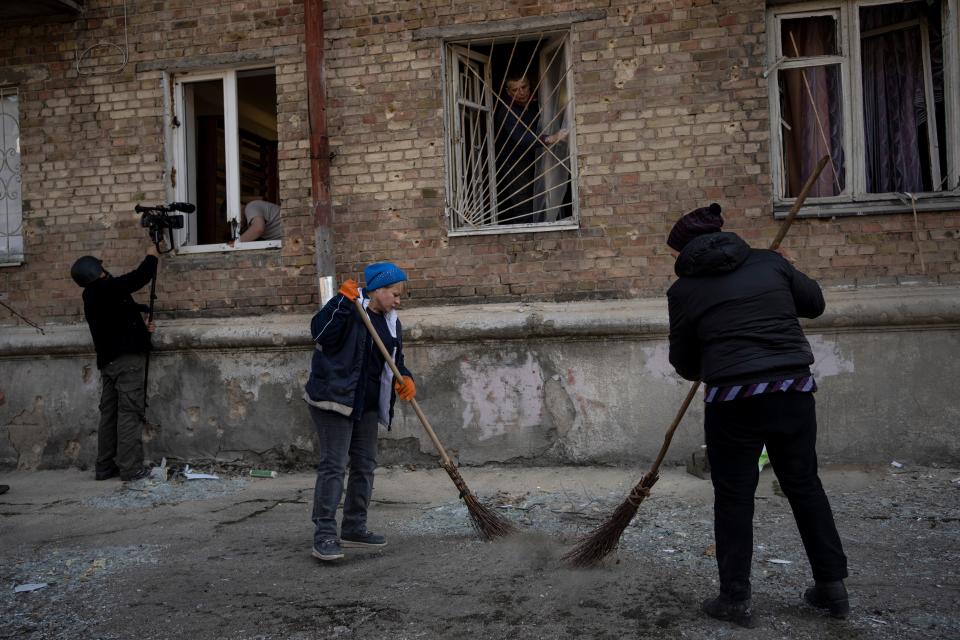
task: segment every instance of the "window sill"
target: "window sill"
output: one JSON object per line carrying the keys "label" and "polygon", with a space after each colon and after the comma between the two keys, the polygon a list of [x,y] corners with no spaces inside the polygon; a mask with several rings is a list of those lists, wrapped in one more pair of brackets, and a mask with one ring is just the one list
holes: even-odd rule
{"label": "window sill", "polygon": [[225,243],[181,246],[177,248],[177,254],[192,254],[221,252],[226,253],[240,251],[279,248],[282,246],[280,240],[267,240],[241,243],[231,246]]}
{"label": "window sill", "polygon": [[[898,198],[882,198],[873,200],[852,202],[813,202],[807,201],[798,213],[798,217],[809,217],[824,218],[913,213],[914,206]],[[915,203],[915,209],[918,213],[954,211],[960,211],[960,193],[952,192],[948,194],[919,195]],[[793,202],[774,202],[774,217],[778,219],[785,218]]]}
{"label": "window sill", "polygon": [[0,256],[0,268],[9,267],[18,267],[23,266],[25,261],[23,256]]}
{"label": "window sill", "polygon": [[543,232],[573,230],[579,229],[579,223],[576,221],[566,221],[555,223],[536,223],[524,225],[498,226],[470,229],[447,230],[450,237],[509,234],[536,232]]}

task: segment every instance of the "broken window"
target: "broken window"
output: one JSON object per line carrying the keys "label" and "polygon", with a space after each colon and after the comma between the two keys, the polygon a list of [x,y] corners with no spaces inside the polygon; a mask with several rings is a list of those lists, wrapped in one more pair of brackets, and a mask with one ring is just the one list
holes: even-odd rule
{"label": "broken window", "polygon": [[835,14],[783,20],[781,44],[784,56],[791,59],[792,67],[779,70],[781,122],[783,147],[782,162],[786,197],[795,197],[822,156],[829,155],[832,161],[812,188],[810,196],[834,196],[843,192],[845,184],[843,137],[843,94],[841,80],[841,62],[836,46],[837,19]]}
{"label": "broken window", "polygon": [[956,29],[943,29],[949,19],[956,23],[956,0],[885,3],[849,1],[830,6],[825,3],[813,12],[802,6],[775,8],[772,37],[776,82],[771,82],[771,109],[776,123],[774,181],[778,199],[795,198],[819,159],[826,154],[830,161],[809,195],[827,202],[878,200],[878,196],[915,200],[918,193],[935,198],[958,188],[960,163],[957,110],[960,105],[960,78],[956,60],[947,64],[945,51],[957,51]]}
{"label": "broken window", "polygon": [[22,264],[24,256],[20,155],[19,98],[17,88],[0,87],[0,266]]}
{"label": "broken window", "polygon": [[571,63],[567,33],[540,34],[446,44],[447,101],[446,116],[448,163],[447,210],[451,233],[499,232],[576,226],[576,166],[572,161],[574,144]]}
{"label": "broken window", "polygon": [[[176,199],[196,204],[196,213],[188,216],[178,239],[179,249],[189,251],[191,247],[223,248],[240,237],[249,223],[245,216],[246,204],[255,201],[264,201],[275,206],[268,208],[258,205],[257,210],[277,211],[280,206],[277,155],[276,81],[274,68],[182,75],[174,81],[176,103],[174,120],[176,155],[174,164]],[[280,245],[279,220],[266,221],[270,232],[257,238],[236,243],[236,247],[262,248]]]}

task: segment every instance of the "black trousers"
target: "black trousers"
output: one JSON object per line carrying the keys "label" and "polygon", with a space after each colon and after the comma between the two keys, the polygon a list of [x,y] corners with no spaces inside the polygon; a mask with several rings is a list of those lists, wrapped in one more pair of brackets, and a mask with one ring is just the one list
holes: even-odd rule
{"label": "black trousers", "polygon": [[847,577],[847,563],[828,500],[817,473],[815,400],[812,393],[789,392],[767,394],[725,402],[707,403],[705,407],[705,435],[715,497],[714,507],[716,551],[721,591],[735,599],[750,597],[750,575],[753,545],[754,494],[759,480],[758,459],[765,443],[770,461],[781,487],[790,504],[815,580],[820,581],[840,580]]}

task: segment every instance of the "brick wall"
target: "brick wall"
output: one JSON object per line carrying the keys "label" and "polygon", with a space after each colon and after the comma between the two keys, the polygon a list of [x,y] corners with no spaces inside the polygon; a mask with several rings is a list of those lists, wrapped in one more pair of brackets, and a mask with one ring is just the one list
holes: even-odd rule
{"label": "brick wall", "polygon": [[[415,3],[334,2],[326,17],[329,40],[328,77],[337,215],[338,263],[346,274],[357,275],[367,261],[392,258],[411,270],[414,299],[461,298],[470,301],[660,296],[673,278],[672,261],[663,240],[678,214],[716,200],[728,215],[728,227],[759,247],[772,240],[780,224],[772,218],[767,98],[764,3],[753,0],[662,2],[435,2]],[[607,19],[574,24],[572,35],[580,177],[581,230],[496,236],[447,237],[442,209],[443,180],[442,109],[439,84],[440,42],[414,39],[412,30],[605,7]],[[798,221],[785,242],[803,268],[826,284],[894,284],[904,281],[960,282],[960,215],[935,213],[919,216],[926,275],[922,274],[914,240],[914,221],[910,214]]]}
{"label": "brick wall", "polygon": [[[434,0],[391,2],[347,0],[326,2],[326,71],[338,277],[358,277],[366,263],[390,258],[409,270],[413,303],[660,296],[672,280],[672,261],[663,240],[678,214],[714,200],[723,204],[729,227],[758,246],[771,240],[779,224],[771,217],[764,5],[760,0],[689,0],[677,2],[561,2]],[[313,257],[302,3],[290,0],[128,2],[130,61],[121,72],[107,72],[119,57],[107,48],[93,50],[83,63],[99,72],[78,75],[74,55],[102,39],[123,43],[123,0],[92,0],[83,20],[0,28],[0,78],[20,78],[27,265],[0,269],[0,286],[10,304],[39,320],[76,319],[80,313],[79,292],[66,275],[72,260],[85,253],[101,254],[117,270],[135,265],[146,243],[132,205],[165,199],[161,70],[137,71],[137,65],[219,54],[282,51],[277,60],[280,185],[285,224],[283,250],[180,256],[165,259],[159,289],[161,314],[210,316],[312,309],[317,302]],[[439,40],[414,38],[415,29],[544,15],[595,8],[605,8],[608,17],[572,26],[581,219],[580,230],[448,238],[443,209],[444,163]],[[911,214],[798,221],[785,242],[807,272],[827,284],[896,284],[910,279],[953,285],[960,281],[960,213],[919,215],[926,274],[921,273]]]}
{"label": "brick wall", "polygon": [[[163,97],[163,64],[211,56],[250,55],[275,61],[277,77],[280,193],[284,206],[285,237],[282,250],[165,257],[157,283],[159,316],[251,314],[308,308],[317,302],[313,255],[313,225],[309,210],[310,173],[307,147],[305,67],[303,52],[303,5],[298,0],[263,0],[232,2],[204,0],[126,1],[127,27],[124,31],[124,0],[90,0],[85,14],[77,21],[21,24],[0,28],[0,82],[19,87],[26,264],[0,270],[0,286],[8,304],[35,321],[75,320],[82,316],[81,292],[68,276],[71,263],[82,254],[96,254],[114,274],[137,265],[149,243],[133,206],[166,202]],[[128,60],[121,70],[124,39],[128,40]],[[104,41],[118,46],[90,47]],[[0,322],[12,321],[4,310]]]}

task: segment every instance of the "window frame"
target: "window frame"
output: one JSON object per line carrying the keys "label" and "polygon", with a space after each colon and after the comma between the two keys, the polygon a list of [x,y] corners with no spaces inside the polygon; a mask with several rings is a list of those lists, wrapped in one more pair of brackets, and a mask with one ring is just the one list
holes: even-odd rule
{"label": "window frame", "polygon": [[[957,14],[958,0],[940,0],[944,52],[945,140],[939,140],[939,146],[947,146],[946,167],[940,167],[941,178],[946,173],[946,182],[941,190],[912,194],[912,200],[906,198],[904,193],[866,193],[865,147],[866,140],[863,105],[862,69],[860,39],[860,8],[899,3],[895,0],[824,0],[815,2],[768,6],[767,71],[771,145],[771,185],[775,217],[784,217],[796,198],[783,196],[786,186],[783,171],[783,150],[778,70],[810,66],[815,62],[840,63],[841,69],[845,186],[840,195],[808,198],[798,215],[824,217],[921,211],[948,211],[960,208],[960,114],[960,62],[958,58],[960,21]],[[837,16],[839,55],[804,58],[787,58],[781,53],[783,20],[829,14]],[[930,54],[927,47],[923,52],[925,61]]]}
{"label": "window frame", "polygon": [[[195,148],[189,139],[194,130],[182,126],[188,116],[184,85],[215,80],[222,81],[224,104],[224,136],[226,211],[227,221],[240,225],[240,208],[239,109],[237,91],[237,74],[244,71],[272,69],[276,75],[276,65],[261,63],[221,69],[189,70],[170,74],[172,101],[171,172],[180,177],[175,181],[172,191],[172,200],[182,202],[188,202],[188,185],[181,168],[194,165],[191,149]],[[187,216],[185,228],[174,231],[177,254],[221,252],[282,248],[282,240],[261,240],[242,242],[237,238],[232,246],[226,243],[198,244],[184,245],[192,222],[194,229],[197,221],[195,216]]]}
{"label": "window frame", "polygon": [[[16,152],[16,171],[11,167],[11,182],[15,181],[19,185],[16,197],[19,202],[19,219],[16,226],[17,232],[4,231],[2,237],[7,249],[14,238],[18,238],[21,249],[20,253],[0,252],[0,267],[19,267],[25,263],[26,254],[25,237],[23,231],[23,198],[21,128],[21,95],[18,85],[0,85],[0,100],[11,94],[16,96],[16,147],[11,149]],[[8,165],[5,149],[0,148],[0,167]],[[10,217],[8,213],[5,223],[5,229],[10,229]],[[4,187],[0,194],[7,193],[8,189]],[[5,125],[0,121],[0,128]],[[4,140],[0,139],[0,145]]]}
{"label": "window frame", "polygon": [[[565,25],[536,31],[521,28],[487,34],[452,37],[440,40],[441,96],[443,107],[443,128],[445,159],[445,187],[444,208],[448,237],[574,230],[580,229],[579,172],[577,157],[575,106],[575,85],[573,77],[573,47],[572,26]],[[564,80],[568,94],[568,102],[565,106],[569,125],[569,135],[567,139],[570,180],[570,216],[558,221],[500,225],[492,223],[488,226],[465,228],[456,224],[456,215],[451,202],[456,192],[457,168],[460,163],[455,140],[458,92],[453,88],[458,79],[455,74],[456,56],[467,54],[471,60],[475,59],[470,46],[494,46],[512,41],[519,42],[535,40],[543,35],[543,47],[551,46],[551,38],[557,38],[563,49],[562,62],[570,71]],[[495,172],[483,179],[487,184],[495,185]],[[494,96],[488,116],[492,120],[496,105]],[[497,203],[494,197],[493,214],[497,213]],[[495,149],[490,149],[487,153],[495,153]]]}

